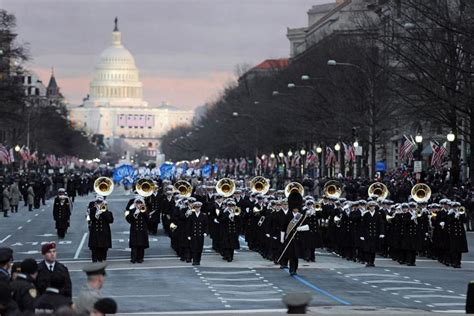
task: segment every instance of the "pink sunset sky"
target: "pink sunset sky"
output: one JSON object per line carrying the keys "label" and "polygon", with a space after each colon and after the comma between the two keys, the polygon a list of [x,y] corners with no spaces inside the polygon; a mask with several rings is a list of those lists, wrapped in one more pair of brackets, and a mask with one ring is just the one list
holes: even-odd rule
{"label": "pink sunset sky", "polygon": [[97,58],[104,49],[111,45],[111,35],[114,17],[118,16],[123,45],[134,55],[144,87],[144,99],[151,104],[166,102],[181,108],[192,109],[214,99],[227,83],[236,79],[234,69],[239,64],[256,65],[265,59],[289,57],[289,43],[286,37],[287,27],[301,27],[307,25],[307,11],[315,4],[335,1],[329,0],[167,0],[83,0],[73,1],[51,0],[2,0],[2,8],[16,15],[19,42],[28,43],[32,59],[28,65],[44,82],[48,82],[52,66],[62,92],[71,104],[79,104],[87,94]]}

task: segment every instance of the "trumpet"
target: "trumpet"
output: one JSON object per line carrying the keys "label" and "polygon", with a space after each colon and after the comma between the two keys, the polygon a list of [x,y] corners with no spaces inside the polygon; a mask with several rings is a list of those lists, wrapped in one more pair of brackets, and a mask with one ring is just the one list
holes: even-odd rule
{"label": "trumpet", "polygon": [[241,212],[241,208],[239,207],[235,207],[233,210],[234,215],[236,216],[240,216],[242,211]]}
{"label": "trumpet", "polygon": [[100,213],[107,211],[108,209],[107,205],[104,203],[103,203],[99,205],[99,212],[102,212]]}
{"label": "trumpet", "polygon": [[137,204],[137,209],[142,213],[146,212],[147,210],[146,205],[142,203],[141,202],[138,206]]}
{"label": "trumpet", "polygon": [[461,215],[465,214],[466,210],[464,206],[462,206],[459,208],[459,212]]}

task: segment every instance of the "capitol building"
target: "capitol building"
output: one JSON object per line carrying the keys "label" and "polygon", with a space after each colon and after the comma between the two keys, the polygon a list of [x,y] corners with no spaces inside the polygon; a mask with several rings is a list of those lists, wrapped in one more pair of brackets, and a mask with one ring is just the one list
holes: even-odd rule
{"label": "capitol building", "polygon": [[160,139],[167,131],[178,126],[192,124],[194,111],[180,110],[168,105],[149,105],[143,98],[143,87],[133,55],[123,46],[116,19],[114,29],[112,33],[112,45],[102,52],[96,65],[88,96],[81,105],[69,107],[70,120],[76,128],[83,130],[92,135],[103,137],[103,141],[110,151],[121,153],[136,153],[141,152],[150,158],[157,157],[160,153]]}

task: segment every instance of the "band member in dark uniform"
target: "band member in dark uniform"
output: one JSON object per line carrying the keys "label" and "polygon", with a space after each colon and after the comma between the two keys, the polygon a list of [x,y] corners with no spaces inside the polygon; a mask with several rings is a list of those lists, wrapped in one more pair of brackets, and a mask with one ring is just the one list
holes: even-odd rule
{"label": "band member in dark uniform", "polygon": [[53,216],[56,223],[57,234],[60,240],[64,238],[68,228],[71,214],[71,204],[65,190],[61,188],[58,191],[58,195],[54,201],[53,212]]}
{"label": "band member in dark uniform", "polygon": [[383,215],[382,213],[376,211],[377,203],[374,201],[367,202],[368,210],[362,217],[361,224],[361,233],[360,240],[363,241],[362,246],[365,255],[366,267],[374,267],[375,253],[377,252],[379,245],[379,239],[384,238],[385,236],[385,231]]}
{"label": "band member in dark uniform", "polygon": [[304,259],[310,262],[315,262],[315,252],[316,248],[320,248],[323,246],[322,241],[321,233],[319,225],[319,220],[322,216],[322,209],[318,206],[317,210],[315,207],[315,200],[310,199],[305,202],[305,213],[307,217],[305,221],[309,225],[309,230],[301,233],[304,237],[305,249],[305,254]]}
{"label": "band member in dark uniform", "polygon": [[89,226],[89,240],[88,245],[91,251],[92,259],[93,262],[99,262],[106,261],[108,249],[112,247],[111,231],[110,226],[114,220],[113,214],[109,211],[107,203],[102,196],[98,195],[95,201],[90,204],[87,213],[87,218]]}
{"label": "band member in dark uniform", "polygon": [[160,211],[161,209],[162,222],[163,228],[165,232],[168,236],[171,236],[170,224],[171,222],[171,216],[173,212],[175,205],[172,188],[166,188],[165,195],[161,200]]}
{"label": "band member in dark uniform", "polygon": [[220,217],[220,222],[222,226],[221,232],[222,232],[221,236],[222,240],[221,239],[222,253],[223,259],[229,262],[233,261],[234,255],[234,250],[238,249],[240,248],[239,239],[239,219],[241,214],[241,210],[236,213],[236,204],[234,200],[230,200],[226,202],[226,207],[222,213]]}
{"label": "band member in dark uniform", "polygon": [[446,229],[448,233],[449,239],[448,243],[450,254],[450,265],[454,268],[461,268],[461,264],[462,254],[468,252],[468,246],[466,234],[464,225],[467,221],[465,210],[460,210],[461,204],[458,202],[451,202],[450,204],[451,208],[448,212],[446,219]]}
{"label": "band member in dark uniform", "polygon": [[191,244],[191,253],[193,262],[192,265],[200,265],[202,250],[203,252],[204,241],[204,237],[206,237],[208,232],[208,219],[206,215],[200,211],[202,204],[201,202],[194,202],[191,206],[193,210],[192,214],[187,218],[188,222],[188,239]]}
{"label": "band member in dark uniform", "polygon": [[301,194],[297,192],[291,192],[288,197],[288,205],[289,211],[285,216],[285,225],[286,231],[281,231],[280,240],[283,244],[283,252],[280,261],[281,267],[286,267],[289,261],[289,271],[292,276],[297,274],[298,262],[298,258],[303,256],[304,249],[303,244],[303,236],[299,232],[309,231],[309,225],[304,223],[305,217],[302,213],[303,200]]}
{"label": "band member in dark uniform", "polygon": [[143,197],[137,196],[131,204],[127,206],[125,213],[125,217],[130,226],[129,246],[131,249],[131,263],[143,263],[144,259],[144,253],[145,249],[149,248],[148,229],[147,224],[148,220],[148,216],[145,203]]}
{"label": "band member in dark uniform", "polygon": [[152,194],[145,198],[145,203],[147,207],[149,216],[148,223],[148,229],[149,233],[153,235],[157,235],[158,229],[158,225],[160,222],[160,217],[161,213],[160,206],[162,198],[158,191],[158,187],[155,183],[155,188]]}

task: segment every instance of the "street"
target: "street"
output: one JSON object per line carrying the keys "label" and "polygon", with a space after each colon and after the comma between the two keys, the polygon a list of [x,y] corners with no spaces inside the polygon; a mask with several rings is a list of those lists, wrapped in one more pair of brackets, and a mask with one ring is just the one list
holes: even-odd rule
{"label": "street", "polygon": [[[281,300],[283,294],[290,292],[308,292],[312,294],[311,310],[327,313],[344,311],[348,309],[355,313],[362,312],[417,312],[464,312],[466,285],[474,275],[474,256],[470,253],[463,255],[462,269],[452,269],[427,258],[418,258],[416,267],[402,266],[388,258],[376,258],[376,268],[368,268],[356,263],[347,261],[323,250],[317,252],[315,264],[300,260],[299,275],[292,277],[271,262],[262,259],[260,255],[249,251],[241,238],[241,248],[235,256],[235,260],[230,263],[224,261],[210,249],[210,239],[207,240],[201,266],[192,266],[179,260],[169,246],[169,239],[160,231],[159,236],[150,236],[150,248],[146,250],[144,264],[131,264],[128,246],[128,224],[123,217],[123,210],[129,198],[120,187],[107,199],[115,220],[112,226],[113,249],[109,251],[106,285],[103,289],[104,296],[113,298],[117,301],[120,313],[156,313],[177,312],[204,313],[233,311],[248,312],[280,312],[285,308]],[[48,200],[47,205],[30,212],[23,205],[18,213],[0,219],[0,246],[13,247],[15,261],[30,257],[41,260],[40,247],[42,242],[57,240],[52,213],[52,200]],[[73,282],[73,296],[77,296],[80,288],[85,283],[85,274],[80,270],[90,259],[90,252],[87,246],[88,232],[85,217],[86,206],[93,196],[76,198],[71,219],[71,226],[64,240],[58,242],[58,259],[68,266]],[[474,233],[468,233],[468,241],[472,248],[474,241]]]}

